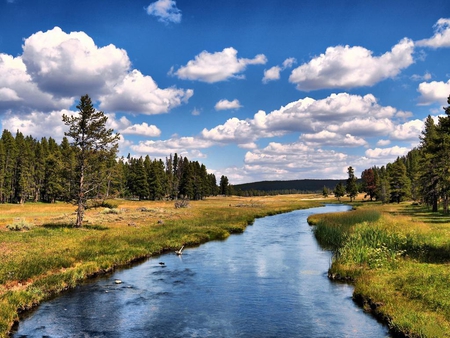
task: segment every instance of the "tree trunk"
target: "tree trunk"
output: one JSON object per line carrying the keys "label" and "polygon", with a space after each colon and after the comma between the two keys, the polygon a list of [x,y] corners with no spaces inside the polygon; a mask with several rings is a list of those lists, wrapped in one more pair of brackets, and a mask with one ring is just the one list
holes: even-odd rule
{"label": "tree trunk", "polygon": [[78,199],[77,218],[75,227],[82,227],[83,220],[84,214],[84,166],[82,166],[80,172],[80,179],[79,186]]}
{"label": "tree trunk", "polygon": [[438,201],[436,196],[433,196],[433,201],[432,212],[437,212],[438,210]]}

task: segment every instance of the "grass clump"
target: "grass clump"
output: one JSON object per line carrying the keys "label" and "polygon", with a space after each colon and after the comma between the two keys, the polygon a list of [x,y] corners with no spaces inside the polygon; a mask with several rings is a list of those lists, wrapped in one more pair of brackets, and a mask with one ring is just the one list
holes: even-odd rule
{"label": "grass clump", "polygon": [[25,221],[24,219],[20,218],[21,219],[16,219],[13,223],[6,225],[6,228],[11,231],[18,231],[31,230],[33,226],[34,225],[30,223]]}
{"label": "grass clump", "polygon": [[333,250],[335,254],[328,274],[332,278],[350,280],[355,284],[354,298],[368,310],[374,313],[388,323],[392,331],[408,337],[450,337],[450,225],[448,221],[442,222],[441,218],[447,219],[448,215],[431,214],[420,206],[413,206],[406,204],[382,206],[374,203],[363,205],[357,210],[346,213],[314,216],[311,223],[316,224],[315,233],[319,240]]}

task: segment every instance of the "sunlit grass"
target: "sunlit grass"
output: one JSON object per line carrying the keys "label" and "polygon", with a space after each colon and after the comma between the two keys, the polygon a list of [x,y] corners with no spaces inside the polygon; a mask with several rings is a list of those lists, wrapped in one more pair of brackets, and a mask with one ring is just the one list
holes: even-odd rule
{"label": "sunlit grass", "polygon": [[[448,215],[433,214],[423,207],[405,203],[398,205],[363,204],[359,209],[361,214],[378,212],[381,216],[378,220],[361,218],[357,223],[354,213],[318,216],[314,217],[313,222],[329,229],[321,232],[316,231],[317,236],[335,250],[336,258],[330,268],[331,277],[354,280],[355,288],[355,298],[365,303],[366,307],[388,322],[392,330],[413,337],[450,337],[450,226]],[[332,238],[330,234],[338,238]]]}
{"label": "sunlit grass", "polygon": [[[318,196],[292,195],[254,198],[224,197],[211,198],[201,201],[191,201],[188,208],[175,209],[173,201],[118,201],[117,212],[104,212],[104,207],[87,210],[85,227],[80,229],[71,227],[75,221],[75,206],[63,203],[52,204],[30,203],[23,205],[0,205],[0,336],[5,336],[14,321],[18,319],[17,310],[28,309],[53,294],[74,286],[90,276],[100,273],[112,271],[115,267],[128,264],[138,259],[177,249],[183,245],[196,245],[212,240],[223,240],[233,233],[240,233],[257,218],[303,208],[315,207],[321,205],[321,201],[307,198],[314,198]],[[20,218],[34,226],[30,231],[9,231],[5,226]]]}

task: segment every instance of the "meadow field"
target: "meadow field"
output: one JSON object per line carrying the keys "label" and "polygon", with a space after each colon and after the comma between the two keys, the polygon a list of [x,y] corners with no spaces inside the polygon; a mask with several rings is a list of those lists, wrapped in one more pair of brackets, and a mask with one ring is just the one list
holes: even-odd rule
{"label": "meadow field", "polygon": [[26,203],[21,205],[5,204],[0,206],[0,336],[6,336],[14,322],[19,319],[19,313],[29,309],[55,294],[75,286],[85,279],[101,274],[110,272],[116,268],[154,255],[177,250],[183,245],[194,246],[212,240],[223,240],[233,233],[240,233],[257,218],[304,208],[319,206],[321,202],[316,195],[286,195],[282,196],[250,198],[228,197],[216,197],[198,201],[190,201],[188,207],[176,208],[173,201],[131,201],[121,200],[107,201],[108,207],[87,209],[84,228],[72,228],[76,217],[74,205],[64,203],[49,204],[37,203]]}
{"label": "meadow field", "polygon": [[320,243],[335,252],[334,259],[329,271],[329,278],[355,283],[354,297],[359,304],[389,325],[393,332],[405,337],[450,337],[450,216],[439,213],[432,213],[424,206],[415,205],[410,202],[384,205],[369,202],[357,204],[350,213],[312,215],[308,220],[314,227],[316,237]]}
{"label": "meadow field", "polygon": [[[108,201],[109,207],[92,208],[87,211],[85,226],[79,229],[71,227],[75,221],[75,206],[66,203],[13,205],[9,204],[0,205],[0,336],[6,336],[21,312],[29,309],[55,294],[75,286],[87,278],[110,272],[117,268],[151,256],[179,249],[182,245],[195,246],[210,240],[223,240],[233,233],[240,233],[257,218],[338,201],[333,198],[324,199],[320,196],[308,195],[282,195],[255,198],[233,197],[216,197],[198,201],[191,201],[187,207],[175,208],[174,201],[132,201],[120,200]],[[383,205],[375,202],[361,202],[360,196],[351,212],[313,215],[308,219],[320,244],[336,253],[329,271],[330,278],[355,284],[354,300],[388,324],[394,332],[409,337],[450,337],[450,216],[432,212],[426,208],[409,202]],[[23,230],[12,232],[10,228]]]}

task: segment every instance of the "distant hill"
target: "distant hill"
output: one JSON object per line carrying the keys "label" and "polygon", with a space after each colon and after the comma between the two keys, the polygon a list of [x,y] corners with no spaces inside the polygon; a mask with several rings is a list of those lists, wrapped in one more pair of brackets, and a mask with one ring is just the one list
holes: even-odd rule
{"label": "distant hill", "polygon": [[332,191],[339,182],[345,185],[346,183],[346,179],[337,180],[327,179],[303,179],[301,180],[277,181],[263,181],[243,184],[233,185],[233,188],[237,190],[246,191],[254,190],[267,192],[276,191],[280,191],[293,190],[301,192],[322,192],[324,186]]}

